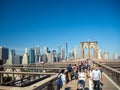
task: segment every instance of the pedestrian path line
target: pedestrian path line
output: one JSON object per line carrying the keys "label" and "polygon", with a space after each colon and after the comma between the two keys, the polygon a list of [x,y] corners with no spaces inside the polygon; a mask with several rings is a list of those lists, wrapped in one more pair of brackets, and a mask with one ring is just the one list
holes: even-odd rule
{"label": "pedestrian path line", "polygon": [[92,81],[89,77],[89,90],[93,90]]}
{"label": "pedestrian path line", "polygon": [[90,70],[90,74],[89,83],[89,90],[93,90],[93,84],[91,78],[91,72]]}
{"label": "pedestrian path line", "polygon": [[120,90],[120,88],[109,76],[104,73],[103,74],[109,81],[113,83],[116,88],[118,88],[118,90]]}

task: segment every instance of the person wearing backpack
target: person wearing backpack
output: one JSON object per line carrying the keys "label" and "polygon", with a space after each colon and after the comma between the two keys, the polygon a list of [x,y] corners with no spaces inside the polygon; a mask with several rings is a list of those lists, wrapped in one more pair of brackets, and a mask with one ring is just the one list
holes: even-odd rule
{"label": "person wearing backpack", "polygon": [[66,83],[66,77],[64,73],[65,72],[63,68],[58,75],[57,82],[57,86],[58,86],[57,90],[61,90],[60,89],[65,87]]}

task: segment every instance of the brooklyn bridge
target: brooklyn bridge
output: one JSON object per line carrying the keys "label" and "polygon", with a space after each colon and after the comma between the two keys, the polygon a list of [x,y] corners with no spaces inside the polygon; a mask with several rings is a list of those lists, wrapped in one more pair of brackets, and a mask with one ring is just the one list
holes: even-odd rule
{"label": "brooklyn bridge", "polygon": [[[83,62],[90,59],[93,64],[101,67],[103,71],[103,82],[102,80],[103,85],[102,90],[120,90],[120,60],[113,61],[108,59],[108,60],[100,58],[100,54],[97,49],[97,42],[81,42],[80,57],[79,59],[62,60],[58,62],[49,62],[41,63],[29,64],[11,65],[0,65],[0,90],[57,90],[57,82],[58,74],[61,69],[63,69],[66,71],[65,73],[67,78],[67,69],[67,68],[70,63],[72,67],[73,66],[76,64],[78,67],[78,63],[83,61]],[[69,82],[67,82],[65,87],[60,90],[76,90],[78,81],[77,79],[73,79]],[[93,90],[93,83],[89,72],[89,76],[86,80],[85,90]],[[94,50],[94,56],[92,57],[90,52],[90,48],[93,48]],[[87,55],[83,55],[85,54],[83,49],[86,48],[88,49]],[[86,56],[86,58],[84,57]]]}
{"label": "brooklyn bridge", "polygon": [[[62,62],[50,63],[45,63],[29,65],[1,65],[0,67],[2,67],[0,73],[0,81],[1,87],[0,85],[0,90],[57,90],[57,76],[60,69],[66,69],[66,68],[69,64],[73,65],[79,63],[77,62],[81,61],[79,58],[78,60],[74,60]],[[120,90],[120,62],[118,61],[115,62],[111,61],[97,60],[93,60],[93,63],[102,67],[103,69],[103,90]],[[76,90],[77,84],[77,80],[72,80],[72,81],[67,83],[66,88],[66,90]],[[87,78],[85,89],[86,90],[93,90],[91,83],[91,79],[89,78]],[[5,81],[5,77],[3,80],[3,76],[10,77],[11,75],[11,81],[7,82],[3,82]]]}

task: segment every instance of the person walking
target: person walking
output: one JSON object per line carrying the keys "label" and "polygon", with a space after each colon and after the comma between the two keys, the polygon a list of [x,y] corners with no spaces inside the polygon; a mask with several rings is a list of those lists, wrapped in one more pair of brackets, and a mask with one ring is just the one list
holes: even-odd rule
{"label": "person walking", "polygon": [[78,74],[78,79],[77,90],[81,90],[80,89],[84,90],[85,86],[86,76],[86,74],[82,68],[80,73],[79,71]]}
{"label": "person walking", "polygon": [[95,66],[94,70],[92,72],[92,78],[94,86],[93,85],[94,90],[100,90],[100,81],[102,80],[101,73],[98,67],[99,66]]}
{"label": "person walking", "polygon": [[72,71],[72,67],[70,63],[67,68],[67,72],[68,80],[69,81],[73,80],[71,79],[72,75],[71,77]]}
{"label": "person walking", "polygon": [[64,89],[66,85],[66,77],[64,69],[62,69],[58,75],[57,82],[57,90],[64,90]]}
{"label": "person walking", "polygon": [[77,76],[78,68],[76,64],[74,64],[73,69],[73,79],[77,79],[78,75]]}

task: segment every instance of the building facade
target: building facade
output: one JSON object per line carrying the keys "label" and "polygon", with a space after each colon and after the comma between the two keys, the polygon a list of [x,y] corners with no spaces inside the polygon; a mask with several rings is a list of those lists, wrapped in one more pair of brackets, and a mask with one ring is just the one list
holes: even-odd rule
{"label": "building facade", "polygon": [[108,60],[109,58],[109,53],[108,52],[104,52],[103,55],[103,59]]}
{"label": "building facade", "polygon": [[65,43],[65,56],[67,60],[68,57],[68,43]]}
{"label": "building facade", "polygon": [[22,63],[23,64],[28,64],[28,59],[29,61],[28,54],[28,49],[26,47],[25,52],[23,56]]}
{"label": "building facade", "polygon": [[2,64],[6,64],[6,62],[8,58],[9,53],[9,49],[5,47],[2,47],[1,45],[0,50],[0,60],[1,64],[0,62],[1,66]]}
{"label": "building facade", "polygon": [[33,48],[32,47],[29,51],[29,64],[31,64],[35,63],[35,52]]}
{"label": "building facade", "polygon": [[35,63],[39,62],[40,60],[40,46],[37,46],[34,48],[35,52]]}
{"label": "building facade", "polygon": [[17,64],[22,64],[22,60],[23,56],[17,55],[15,56],[14,57],[14,62],[15,66]]}
{"label": "building facade", "polygon": [[9,55],[9,63],[10,65],[14,65],[14,57],[16,54],[14,49],[11,49]]}

